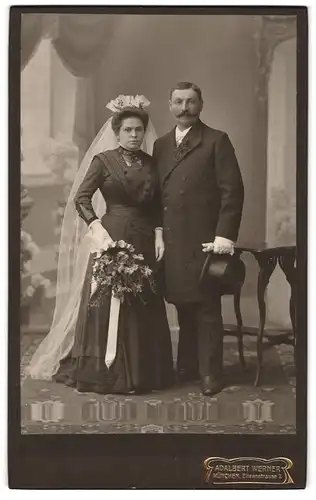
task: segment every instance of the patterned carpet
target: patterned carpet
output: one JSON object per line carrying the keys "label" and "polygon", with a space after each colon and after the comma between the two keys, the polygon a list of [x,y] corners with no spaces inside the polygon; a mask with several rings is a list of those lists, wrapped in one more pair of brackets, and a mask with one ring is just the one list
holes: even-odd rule
{"label": "patterned carpet", "polygon": [[254,337],[244,336],[244,342],[247,368],[244,372],[239,363],[236,338],[225,336],[224,358],[227,387],[219,394],[214,397],[205,397],[201,394],[199,384],[179,385],[162,392],[154,392],[148,395],[126,396],[106,396],[89,393],[81,394],[63,385],[52,382],[32,380],[25,377],[24,369],[42,337],[29,334],[23,336],[21,342],[22,351],[21,382],[22,434],[121,433],[205,433],[264,434],[295,433],[295,371],[293,363],[293,348],[288,345],[274,346],[265,341],[263,377],[260,387],[253,387],[256,364],[256,343]]}

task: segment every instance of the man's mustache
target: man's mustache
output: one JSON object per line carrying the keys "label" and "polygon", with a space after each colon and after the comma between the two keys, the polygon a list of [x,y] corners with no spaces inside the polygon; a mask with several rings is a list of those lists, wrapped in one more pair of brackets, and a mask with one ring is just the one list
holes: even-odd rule
{"label": "man's mustache", "polygon": [[195,113],[193,114],[187,111],[184,111],[178,114],[177,115],[178,118],[185,116],[190,117],[195,117],[198,115]]}

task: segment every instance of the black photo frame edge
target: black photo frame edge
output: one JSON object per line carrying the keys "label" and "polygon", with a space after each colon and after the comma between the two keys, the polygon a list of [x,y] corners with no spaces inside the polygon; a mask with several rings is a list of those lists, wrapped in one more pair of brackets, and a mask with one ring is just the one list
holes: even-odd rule
{"label": "black photo frame edge", "polygon": [[[308,13],[306,7],[134,7],[60,6],[49,7],[15,6],[10,8],[9,53],[9,259],[8,392],[8,479],[10,489],[92,489],[159,488],[194,489],[198,488],[227,489],[269,489],[304,488],[306,484],[307,430],[307,183],[308,85]],[[20,24],[21,14],[29,12],[64,13],[89,13],[92,9],[94,13],[167,14],[268,15],[297,15],[297,253],[298,295],[297,306],[297,325],[299,333],[297,344],[297,431],[295,435],[173,435],[169,434],[115,435],[22,435],[20,424],[20,330],[19,318],[20,258],[20,91]],[[264,458],[286,457],[294,463],[291,473],[293,484],[281,485],[227,485],[215,486],[204,483],[203,461],[210,456],[234,457],[243,456],[252,456]]]}

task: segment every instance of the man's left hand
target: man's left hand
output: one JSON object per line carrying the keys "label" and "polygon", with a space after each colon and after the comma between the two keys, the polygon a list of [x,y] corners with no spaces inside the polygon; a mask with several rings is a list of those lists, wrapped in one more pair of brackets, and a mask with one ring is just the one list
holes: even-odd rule
{"label": "man's left hand", "polygon": [[214,242],[206,243],[202,243],[202,251],[205,252],[211,252],[218,254],[228,254],[233,255],[234,253],[234,242],[225,238],[221,237],[215,237],[215,238]]}

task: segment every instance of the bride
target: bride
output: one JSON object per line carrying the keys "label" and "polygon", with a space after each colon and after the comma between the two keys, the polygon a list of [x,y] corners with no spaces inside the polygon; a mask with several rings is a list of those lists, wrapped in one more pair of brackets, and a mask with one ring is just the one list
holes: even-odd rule
{"label": "bride", "polygon": [[144,262],[157,274],[164,251],[163,235],[160,227],[160,210],[157,175],[150,154],[156,136],[153,127],[145,108],[150,104],[144,96],[120,96],[106,106],[114,113],[100,131],[85,156],[76,176],[66,208],[62,227],[58,268],[56,305],[51,329],[33,356],[27,371],[32,378],[51,379],[75,388],[80,392],[113,393],[123,394],[148,392],[170,386],[173,381],[173,368],[171,339],[163,298],[158,292],[146,291],[145,303],[136,296],[128,303],[117,304],[111,296],[105,295],[97,306],[89,307],[92,290],[92,271],[95,252],[106,249],[113,240],[123,240],[133,245],[136,251],[144,256]]}

